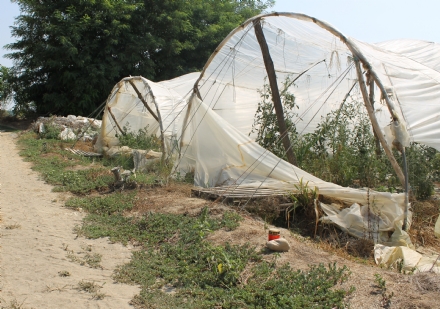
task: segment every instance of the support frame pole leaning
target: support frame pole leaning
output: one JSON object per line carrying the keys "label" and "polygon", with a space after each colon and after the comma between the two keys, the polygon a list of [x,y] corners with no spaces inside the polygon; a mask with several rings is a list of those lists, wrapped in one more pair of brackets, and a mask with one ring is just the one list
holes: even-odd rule
{"label": "support frame pole leaning", "polygon": [[395,171],[397,176],[401,182],[402,186],[405,186],[405,177],[391,150],[390,146],[387,143],[381,131],[376,117],[375,117],[373,108],[372,108],[368,94],[368,92],[363,75],[360,64],[359,59],[354,59],[355,63],[359,84],[366,108],[374,130],[376,133],[392,166]]}
{"label": "support frame pole leaning", "polygon": [[274,105],[278,123],[280,136],[282,140],[284,148],[286,152],[287,160],[292,164],[296,166],[297,164],[297,160],[295,155],[292,149],[285,120],[284,115],[282,104],[278,87],[276,75],[274,66],[269,50],[261,25],[261,19],[257,19],[253,21],[254,29],[262,54],[272,94],[272,100]]}

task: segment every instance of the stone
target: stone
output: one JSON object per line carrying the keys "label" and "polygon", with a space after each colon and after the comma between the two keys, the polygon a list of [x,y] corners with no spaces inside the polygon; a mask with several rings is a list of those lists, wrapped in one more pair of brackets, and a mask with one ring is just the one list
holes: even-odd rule
{"label": "stone", "polygon": [[76,135],[70,128],[66,128],[59,134],[59,138],[62,140],[72,140],[76,139],[77,136]]}

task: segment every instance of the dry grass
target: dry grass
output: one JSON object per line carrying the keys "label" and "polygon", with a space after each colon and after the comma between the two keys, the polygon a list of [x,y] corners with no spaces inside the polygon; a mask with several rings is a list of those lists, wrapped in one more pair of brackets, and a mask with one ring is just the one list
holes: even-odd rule
{"label": "dry grass", "polygon": [[75,143],[72,142],[68,143],[64,142],[60,144],[60,148],[64,149],[65,148],[71,148],[74,143],[74,145],[74,149],[79,150],[81,150],[87,152],[95,152],[94,149],[92,142],[86,142],[79,140],[75,142]]}
{"label": "dry grass", "polygon": [[[2,305],[1,308],[2,309],[25,309],[24,304],[26,300],[26,299],[21,302],[21,303],[15,299],[11,300],[8,305],[4,306]],[[1,299],[0,304],[2,304],[4,303],[3,299],[2,301]]]}
{"label": "dry grass", "polygon": [[412,203],[413,215],[413,219],[410,231],[409,232],[411,239],[416,246],[420,246],[427,247],[433,250],[433,251],[440,252],[440,240],[434,236],[434,228],[435,224],[440,212],[440,202],[437,200],[430,200],[428,201],[424,201],[422,202],[416,201]]}
{"label": "dry grass", "polygon": [[21,227],[21,225],[17,223],[13,223],[15,224],[6,225],[5,228],[7,230],[20,229]]}
{"label": "dry grass", "polygon": [[168,186],[162,187],[155,187],[143,189],[138,191],[134,207],[129,215],[134,215],[138,214],[141,215],[150,212],[179,213],[181,214],[188,213],[192,214],[198,211],[204,206],[211,204],[208,201],[191,197],[191,192],[192,184],[172,182]]}
{"label": "dry grass", "polygon": [[78,281],[77,290],[86,292],[92,294],[92,299],[99,300],[103,299],[106,295],[107,294],[99,292],[100,290],[103,286],[101,286],[93,282],[83,280],[79,282]]}

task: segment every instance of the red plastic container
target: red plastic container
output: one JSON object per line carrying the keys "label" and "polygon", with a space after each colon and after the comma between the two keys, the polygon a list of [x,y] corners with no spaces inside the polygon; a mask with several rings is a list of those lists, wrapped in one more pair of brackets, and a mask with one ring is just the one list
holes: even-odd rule
{"label": "red plastic container", "polygon": [[269,229],[269,233],[268,238],[269,241],[273,240],[281,238],[280,237],[280,230],[278,229]]}

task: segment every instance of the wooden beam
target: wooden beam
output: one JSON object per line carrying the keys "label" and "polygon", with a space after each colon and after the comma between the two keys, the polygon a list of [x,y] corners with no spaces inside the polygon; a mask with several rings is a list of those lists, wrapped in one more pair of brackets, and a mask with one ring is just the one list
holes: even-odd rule
{"label": "wooden beam", "polygon": [[125,133],[120,126],[117,121],[114,115],[111,110],[111,107],[109,106],[107,106],[107,109],[110,115],[114,121],[117,127],[122,135],[125,135]]}
{"label": "wooden beam", "polygon": [[155,119],[155,120],[159,122],[159,120],[157,116],[149,106],[147,102],[146,102],[142,96],[142,95],[139,91],[135,85],[132,80],[130,80],[128,81],[133,88],[137,94],[139,99],[140,99],[143,104]]}
{"label": "wooden beam", "polygon": [[[375,105],[374,107],[375,99],[374,101],[375,94],[374,92],[375,84],[368,70],[367,75],[367,85],[369,85],[369,97],[370,101],[373,111],[375,110]],[[374,137],[375,141],[375,152],[377,157],[381,156],[382,153],[381,148],[380,142],[376,132],[373,128]]]}
{"label": "wooden beam", "polygon": [[181,155],[181,150],[184,145],[183,146],[183,141],[188,125],[188,121],[190,116],[192,105],[193,96],[196,95],[197,95],[198,92],[194,92],[189,99],[188,103],[187,104],[187,108],[183,121],[182,131],[180,139],[179,155],[179,159]]}
{"label": "wooden beam", "polygon": [[260,19],[253,20],[254,29],[263,57],[266,70],[268,77],[271,90],[272,94],[272,98],[277,118],[279,129],[280,137],[282,140],[285,151],[286,151],[287,159],[292,165],[297,165],[297,161],[290,142],[287,126],[285,122],[283,109],[279,91],[277,83],[277,80],[274,66],[264,34],[261,26]]}
{"label": "wooden beam", "polygon": [[404,175],[393,154],[390,147],[386,142],[374,113],[374,109],[372,107],[365,82],[362,72],[359,60],[355,59],[356,70],[359,84],[367,111],[375,132],[381,143],[383,148],[403,187],[405,187],[405,179]]}

